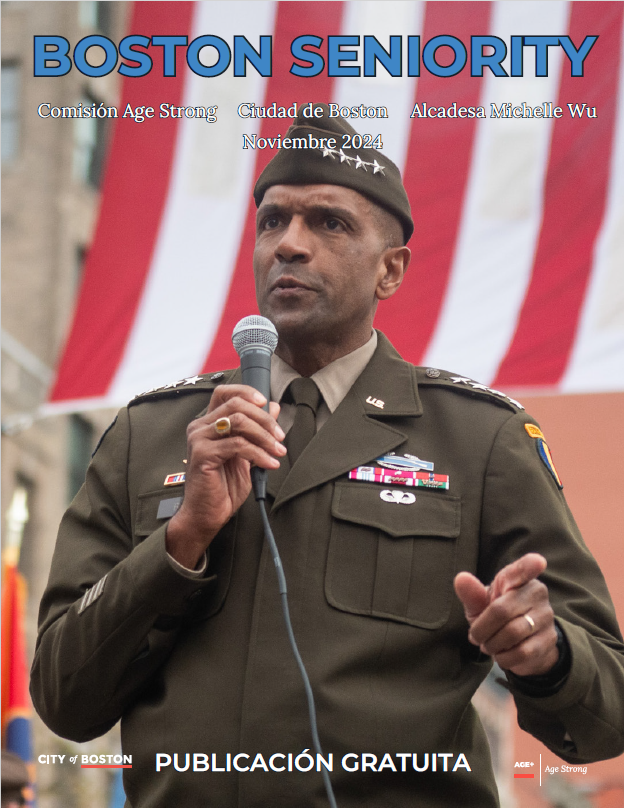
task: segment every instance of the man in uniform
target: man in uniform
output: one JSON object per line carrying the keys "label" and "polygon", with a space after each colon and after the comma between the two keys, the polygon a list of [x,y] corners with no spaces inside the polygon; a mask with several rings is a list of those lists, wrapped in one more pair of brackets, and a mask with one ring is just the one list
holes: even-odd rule
{"label": "man in uniform", "polygon": [[618,755],[624,748],[624,648],[604,582],[569,513],[543,435],[517,402],[466,377],[406,364],[372,324],[377,303],[396,293],[408,264],[412,219],[398,170],[380,151],[342,148],[342,137],[354,129],[322,108],[322,118],[298,119],[287,135],[307,139],[310,149],[282,149],[261,174],[254,191],[258,209],[254,269],[259,310],[276,325],[280,340],[272,364],[272,399],[268,413],[262,395],[241,384],[240,370],[184,379],[136,398],[120,414],[93,458],[85,484],[63,519],[41,615],[32,684],[33,701],[43,718],[58,734],[84,742],[121,721],[124,753],[133,755],[124,783],[131,808],[214,805],[223,808],[309,807],[327,805],[320,776],[305,755],[312,747],[304,693],[282,622],[277,584],[250,486],[250,464],[267,469],[270,519],[287,577],[294,631],[315,692],[320,734],[339,806],[494,806],[498,804],[485,735],[470,700],[495,658],[506,671],[521,725],[570,763]]}

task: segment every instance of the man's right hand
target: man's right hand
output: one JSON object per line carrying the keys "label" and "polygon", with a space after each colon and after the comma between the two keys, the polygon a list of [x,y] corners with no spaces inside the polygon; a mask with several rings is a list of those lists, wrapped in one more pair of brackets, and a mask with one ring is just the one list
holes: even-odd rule
{"label": "man's right hand", "polygon": [[[251,489],[250,469],[252,464],[265,469],[278,468],[280,459],[287,453],[282,441],[286,435],[276,421],[280,406],[272,401],[269,406],[269,413],[262,409],[267,400],[259,392],[246,385],[224,385],[216,388],[206,414],[190,423],[187,429],[187,464],[184,499],[180,508],[170,520],[167,529],[166,547],[169,554],[186,568],[194,569],[214,537],[246,499]],[[229,417],[232,431],[224,438],[217,433],[215,426],[217,419]]]}

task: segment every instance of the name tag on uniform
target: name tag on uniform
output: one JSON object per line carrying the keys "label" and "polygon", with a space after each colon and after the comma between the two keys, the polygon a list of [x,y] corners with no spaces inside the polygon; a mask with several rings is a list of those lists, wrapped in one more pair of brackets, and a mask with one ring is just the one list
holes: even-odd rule
{"label": "name tag on uniform", "polygon": [[164,519],[172,517],[180,507],[183,497],[181,496],[160,500],[157,513],[157,519]]}

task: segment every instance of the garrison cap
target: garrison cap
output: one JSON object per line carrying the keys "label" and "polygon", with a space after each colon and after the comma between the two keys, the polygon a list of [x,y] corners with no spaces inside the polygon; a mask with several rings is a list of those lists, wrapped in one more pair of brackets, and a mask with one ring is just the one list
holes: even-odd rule
{"label": "garrison cap", "polygon": [[[414,229],[409,202],[398,167],[381,152],[371,147],[356,148],[343,146],[343,135],[353,136],[358,134],[348,122],[340,116],[329,117],[329,107],[325,104],[302,105],[295,121],[289,128],[284,138],[304,138],[313,148],[280,148],[261,174],[254,188],[254,199],[258,208],[269,186],[281,184],[301,185],[312,184],[331,184],[350,188],[362,194],[395,216],[402,225],[405,241],[409,241]],[[333,137],[336,143],[333,148],[326,147],[327,139],[322,147],[314,147],[314,139]],[[323,109],[323,117],[303,118],[303,109]]]}

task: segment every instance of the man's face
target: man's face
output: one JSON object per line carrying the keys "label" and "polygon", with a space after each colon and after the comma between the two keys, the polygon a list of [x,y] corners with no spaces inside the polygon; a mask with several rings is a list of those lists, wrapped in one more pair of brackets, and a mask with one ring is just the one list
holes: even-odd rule
{"label": "man's face", "polygon": [[293,347],[319,341],[349,347],[353,343],[362,344],[369,337],[377,299],[386,296],[380,288],[387,273],[387,233],[383,233],[375,205],[352,189],[331,185],[276,185],[268,189],[257,212],[256,241],[253,260],[257,300],[261,314],[274,322],[282,341]]}

